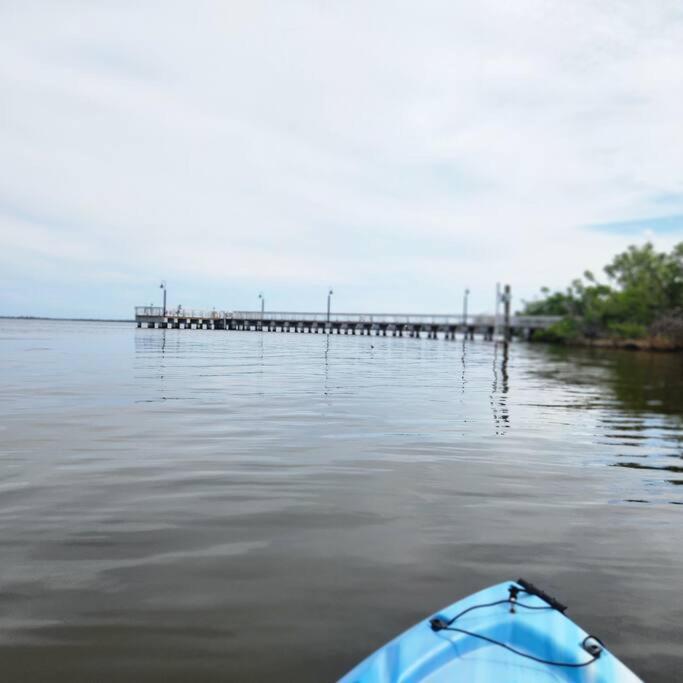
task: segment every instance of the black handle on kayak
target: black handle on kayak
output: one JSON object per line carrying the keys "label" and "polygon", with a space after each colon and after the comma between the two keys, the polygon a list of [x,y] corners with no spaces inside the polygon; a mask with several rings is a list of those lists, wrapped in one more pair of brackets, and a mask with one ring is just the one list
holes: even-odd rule
{"label": "black handle on kayak", "polygon": [[559,612],[564,613],[568,608],[567,606],[561,603],[556,599],[554,598],[524,579],[521,578],[516,581],[527,593],[535,595],[543,600]]}

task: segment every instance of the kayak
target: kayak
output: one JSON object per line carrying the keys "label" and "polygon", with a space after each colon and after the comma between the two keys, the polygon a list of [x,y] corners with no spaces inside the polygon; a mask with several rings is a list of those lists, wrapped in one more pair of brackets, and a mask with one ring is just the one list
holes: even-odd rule
{"label": "kayak", "polygon": [[340,683],[533,683],[643,683],[640,679],[614,656],[597,637],[589,635],[564,615],[567,607],[524,579],[499,584],[473,594],[414,626],[372,654],[341,679]]}

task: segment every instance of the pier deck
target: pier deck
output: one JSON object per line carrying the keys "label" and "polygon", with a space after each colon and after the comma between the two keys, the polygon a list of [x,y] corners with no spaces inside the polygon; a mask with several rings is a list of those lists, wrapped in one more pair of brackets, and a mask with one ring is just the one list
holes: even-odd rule
{"label": "pier deck", "polygon": [[[435,338],[439,335],[453,339],[457,333],[473,338],[476,333],[487,339],[493,339],[496,332],[496,318],[491,315],[468,315],[466,321],[462,315],[418,314],[391,314],[335,313],[331,314],[306,312],[232,311],[205,311],[195,310],[165,311],[160,307],[135,307],[135,318],[138,327],[179,329],[245,330],[278,332],[348,334],[421,337],[424,333],[429,338]],[[508,334],[530,336],[533,330],[546,328],[561,319],[555,316],[510,316]],[[498,324],[504,324],[502,317]]]}

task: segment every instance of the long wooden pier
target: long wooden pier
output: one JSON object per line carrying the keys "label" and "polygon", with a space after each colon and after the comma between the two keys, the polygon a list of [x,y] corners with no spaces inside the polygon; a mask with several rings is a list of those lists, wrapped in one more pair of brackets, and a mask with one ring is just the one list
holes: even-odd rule
{"label": "long wooden pier", "polygon": [[561,319],[554,316],[510,316],[504,330],[502,316],[497,329],[495,316],[489,315],[456,315],[424,314],[393,314],[335,313],[331,314],[306,312],[216,311],[188,310],[164,311],[162,307],[143,306],[135,308],[135,320],[139,328],[233,330],[302,333],[314,333],[421,337],[436,338],[440,335],[446,338],[454,339],[457,333],[472,339],[477,334],[490,341],[498,333],[508,337],[513,335],[530,337],[534,330],[546,328]]}

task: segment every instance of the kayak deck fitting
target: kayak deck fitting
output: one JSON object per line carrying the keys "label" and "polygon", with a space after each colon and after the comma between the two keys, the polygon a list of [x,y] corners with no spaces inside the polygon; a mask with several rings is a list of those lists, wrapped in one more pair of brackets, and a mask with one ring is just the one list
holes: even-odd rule
{"label": "kayak deck fitting", "polygon": [[599,639],[586,633],[563,614],[566,607],[525,580],[520,579],[516,582],[505,582],[478,592],[446,608],[433,617],[419,623],[372,654],[341,679],[340,683],[518,683],[641,683],[640,679],[607,650]]}

